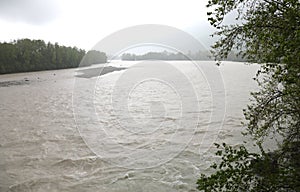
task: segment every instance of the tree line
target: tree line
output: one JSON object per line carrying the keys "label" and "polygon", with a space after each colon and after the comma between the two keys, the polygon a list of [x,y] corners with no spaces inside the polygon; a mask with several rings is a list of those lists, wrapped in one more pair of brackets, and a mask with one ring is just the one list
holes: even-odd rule
{"label": "tree line", "polygon": [[47,44],[42,40],[19,39],[8,43],[6,42],[0,43],[0,74],[22,72],[46,70],[62,69],[67,68],[72,68],[80,66],[85,66],[97,63],[105,63],[107,60],[106,54],[102,52],[93,50],[86,52],[85,50],[74,47],[70,47],[58,45],[58,43],[53,44],[49,42]]}
{"label": "tree line", "polygon": [[[202,60],[204,61],[209,60],[213,60],[209,51],[203,51],[193,52],[189,51],[189,52],[185,54],[178,52],[176,53],[165,51],[161,52],[148,52],[142,55],[138,55],[131,53],[124,53],[121,57],[122,60],[132,61],[139,60],[153,60],[151,59],[160,60]],[[233,52],[231,52],[228,56],[228,57],[223,59],[223,60],[232,61],[246,61],[246,60],[239,56],[238,56]]]}
{"label": "tree line", "polygon": [[163,52],[149,52],[142,55],[138,55],[129,53],[124,53],[122,56],[122,60],[132,60],[130,61],[139,60],[149,60],[153,59],[158,60],[188,60],[188,57],[183,54],[178,52],[179,53],[173,53],[165,51]]}

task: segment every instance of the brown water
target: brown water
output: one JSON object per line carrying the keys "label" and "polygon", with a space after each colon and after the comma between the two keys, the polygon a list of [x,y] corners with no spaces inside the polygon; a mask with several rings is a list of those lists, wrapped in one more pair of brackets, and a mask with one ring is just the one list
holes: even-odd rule
{"label": "brown water", "polygon": [[[99,77],[80,75],[73,69],[2,75],[0,77],[0,131],[0,191],[139,191],[195,191],[196,181],[200,174],[209,172],[209,166],[214,158],[212,142],[225,142],[236,145],[240,144],[243,139],[240,133],[243,128],[240,123],[243,119],[242,110],[248,102],[249,92],[255,89],[256,85],[252,78],[258,69],[258,65],[245,65],[241,63],[226,62],[218,67],[213,65],[214,70],[219,71],[222,75],[225,87],[224,98],[226,109],[222,117],[211,118],[215,100],[211,97],[211,86],[206,80],[205,76],[194,70],[190,62],[182,61],[171,62],[171,66],[182,72],[185,76],[183,81],[176,81],[177,76],[162,70],[158,77],[174,80],[173,84],[153,78],[148,81],[141,81],[133,88],[125,87],[133,84],[118,81],[124,77],[131,79],[141,78],[143,70],[149,72],[152,68],[132,62],[124,62],[116,61],[109,64],[116,67],[125,67],[129,69],[108,73]],[[189,92],[186,82],[187,78],[193,85],[194,98]],[[203,67],[212,66],[210,62],[200,62]]]}

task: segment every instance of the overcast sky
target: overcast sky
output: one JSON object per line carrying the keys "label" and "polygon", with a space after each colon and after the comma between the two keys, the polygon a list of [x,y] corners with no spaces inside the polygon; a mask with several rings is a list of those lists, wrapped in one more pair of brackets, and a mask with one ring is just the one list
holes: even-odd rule
{"label": "overcast sky", "polygon": [[0,34],[0,41],[9,41],[22,38],[41,39],[52,42],[57,42],[60,44],[70,46],[76,46],[87,50],[92,48],[97,42],[106,36],[118,30],[128,27],[141,24],[163,24],[178,28],[189,33],[199,40],[207,47],[212,41],[209,35],[214,31],[207,21],[206,10],[205,5],[207,0],[189,0],[185,1],[165,0],[150,0],[146,1],[140,0],[76,0],[0,0],[0,23],[1,27]]}

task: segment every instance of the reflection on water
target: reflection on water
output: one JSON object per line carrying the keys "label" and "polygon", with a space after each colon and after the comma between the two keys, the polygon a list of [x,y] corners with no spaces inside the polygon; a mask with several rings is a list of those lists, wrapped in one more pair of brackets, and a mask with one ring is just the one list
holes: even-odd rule
{"label": "reflection on water", "polygon": [[[187,107],[183,110],[182,106],[187,106],[183,103],[188,96],[185,82],[176,82],[176,87],[158,80],[144,81],[130,90],[128,95],[120,95],[124,87],[129,84],[118,82],[124,74],[137,74],[136,70],[146,70],[136,63],[118,61],[109,64],[113,67],[120,67],[128,69],[105,74],[99,77],[86,77],[74,78],[75,69],[4,75],[0,76],[0,114],[1,129],[0,140],[0,191],[137,191],[195,191],[195,183],[200,173],[207,172],[212,159],[214,150],[211,146],[211,138],[216,138],[215,142],[227,142],[231,144],[240,144],[242,139],[240,133],[242,128],[240,123],[243,119],[242,110],[248,102],[249,91],[255,89],[255,82],[251,80],[259,66],[227,62],[217,68],[223,76],[225,88],[226,111],[222,129],[216,133],[213,128],[221,123],[210,119],[211,114],[214,107],[211,95],[211,89],[204,76],[193,70],[190,63],[183,61],[175,61],[171,65],[183,73],[192,83],[197,98],[195,103],[191,103],[198,106],[196,112],[192,106]],[[77,97],[84,100],[86,95],[91,95],[93,105],[89,106],[90,102],[82,102],[80,113],[76,114],[78,118],[74,119],[74,109],[72,103],[74,96],[74,82],[79,88]],[[93,108],[93,113],[97,117],[96,121],[83,110]],[[164,73],[164,78],[174,79],[171,73]],[[95,82],[92,91],[87,85],[91,82]],[[213,62],[199,62],[205,67]],[[196,129],[192,123],[198,117]],[[123,104],[122,99],[126,99],[127,108]],[[116,84],[121,85],[120,89],[116,90]]]}

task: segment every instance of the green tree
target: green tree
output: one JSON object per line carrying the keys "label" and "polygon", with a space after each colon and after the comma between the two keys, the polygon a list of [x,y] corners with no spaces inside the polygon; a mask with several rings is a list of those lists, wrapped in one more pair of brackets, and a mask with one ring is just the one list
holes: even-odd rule
{"label": "green tree", "polygon": [[[221,37],[212,47],[216,60],[221,60],[227,57],[231,50],[239,50],[239,55],[253,62],[261,63],[261,68],[255,78],[261,90],[252,93],[252,102],[244,111],[247,128],[243,133],[252,136],[259,149],[259,153],[252,153],[244,146],[237,149],[224,144],[216,146],[220,149],[216,154],[221,159],[211,166],[216,171],[208,176],[202,174],[197,183],[199,190],[208,191],[300,191],[300,4],[299,0],[209,0],[207,7],[211,9],[208,13],[210,23],[218,30],[214,35]],[[276,150],[269,152],[265,152],[264,143],[272,134],[280,135],[281,139]],[[229,12],[235,12],[237,16],[237,22],[233,24],[223,24],[225,17]]]}
{"label": "green tree", "polygon": [[[43,40],[20,39],[9,43],[0,43],[0,74],[21,72],[34,71],[54,69],[60,69],[65,68],[78,67],[81,61],[85,54],[85,51],[74,47],[59,46],[58,43],[53,44],[49,43],[46,44]],[[101,56],[106,59],[105,53],[101,53]]]}
{"label": "green tree", "polygon": [[103,52],[98,51],[94,50],[89,50],[91,51],[88,51],[81,62],[81,65],[84,66],[95,64],[104,63],[108,62],[107,61],[107,57],[105,53]]}

